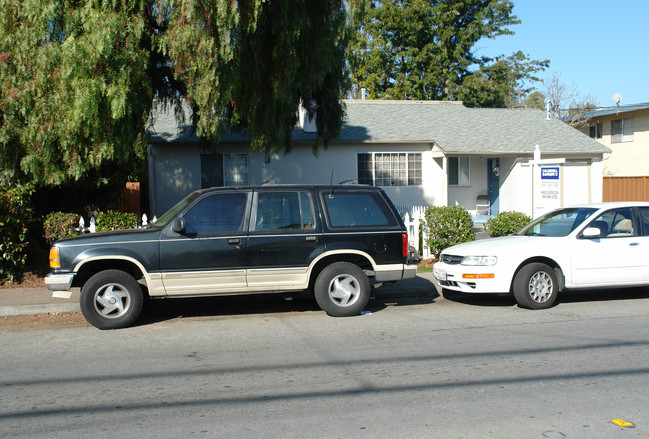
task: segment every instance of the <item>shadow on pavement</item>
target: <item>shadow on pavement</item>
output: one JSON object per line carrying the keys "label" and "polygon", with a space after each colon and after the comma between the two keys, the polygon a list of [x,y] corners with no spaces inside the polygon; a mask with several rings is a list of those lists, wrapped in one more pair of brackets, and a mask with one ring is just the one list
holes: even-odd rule
{"label": "shadow on pavement", "polygon": [[[634,287],[630,288],[617,288],[574,290],[568,290],[561,292],[552,308],[559,306],[564,303],[596,302],[641,299],[649,299],[649,287]],[[443,290],[443,294],[444,298],[450,301],[476,306],[487,307],[496,307],[515,306],[517,305],[513,295],[499,294],[468,294],[447,290]]]}
{"label": "shadow on pavement", "polygon": [[[178,318],[260,315],[271,314],[316,312],[325,313],[320,308],[313,297],[307,293],[300,293],[293,296],[276,293],[269,294],[239,295],[212,297],[182,298],[150,299],[146,300],[142,312],[134,326],[138,326],[161,322]],[[411,291],[407,294],[401,294],[398,288],[390,288],[380,287],[372,290],[370,299],[364,310],[372,312],[378,312],[390,306],[407,306],[433,303],[439,296],[432,285],[432,292],[429,288],[424,291]]]}

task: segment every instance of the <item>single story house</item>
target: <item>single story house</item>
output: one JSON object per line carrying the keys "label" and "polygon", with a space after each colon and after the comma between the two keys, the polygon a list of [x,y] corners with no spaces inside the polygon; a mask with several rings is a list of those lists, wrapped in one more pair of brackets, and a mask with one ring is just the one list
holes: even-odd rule
{"label": "single story house", "polygon": [[[349,180],[383,187],[397,206],[461,205],[474,215],[510,211],[521,211],[534,216],[556,206],[602,201],[602,159],[611,149],[558,120],[548,119],[543,111],[522,109],[486,109],[468,108],[458,102],[347,100],[345,120],[338,139],[325,149],[321,146],[317,156],[312,153],[315,125],[301,114],[300,125],[294,131],[292,153],[274,154],[266,164],[263,153],[249,151],[249,140],[242,136],[228,133],[215,144],[196,137],[189,123],[179,127],[172,109],[156,106],[153,112],[149,133],[149,187],[152,214],[159,216],[190,192],[205,187],[227,185],[257,185],[269,181],[279,184],[300,183],[328,184]],[[184,109],[189,122],[189,109]]]}

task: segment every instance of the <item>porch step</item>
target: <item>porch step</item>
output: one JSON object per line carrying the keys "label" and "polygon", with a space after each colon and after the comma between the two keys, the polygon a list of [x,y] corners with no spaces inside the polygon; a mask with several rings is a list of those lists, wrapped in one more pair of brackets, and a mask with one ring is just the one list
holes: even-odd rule
{"label": "porch step", "polygon": [[476,240],[489,238],[488,237],[488,235],[484,229],[484,223],[474,223],[473,230],[476,235]]}

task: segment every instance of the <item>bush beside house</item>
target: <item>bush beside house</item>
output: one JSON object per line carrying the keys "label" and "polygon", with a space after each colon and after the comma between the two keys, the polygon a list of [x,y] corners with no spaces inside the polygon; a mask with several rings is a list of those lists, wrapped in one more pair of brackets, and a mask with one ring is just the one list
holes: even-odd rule
{"label": "bush beside house", "polygon": [[118,230],[136,228],[138,221],[138,215],[134,213],[130,213],[109,210],[104,212],[100,212],[97,216],[96,231],[103,231]]}
{"label": "bush beside house", "polygon": [[78,234],[78,227],[79,215],[74,213],[54,212],[48,214],[43,225],[45,239],[50,245],[60,239],[66,238]]}
{"label": "bush beside house", "polygon": [[0,261],[0,277],[13,281],[20,275],[27,259],[29,241],[28,237],[29,227],[33,220],[32,215],[31,196],[33,187],[25,185],[20,185],[15,187],[0,189],[0,253],[2,257]]}
{"label": "bush beside house", "polygon": [[529,216],[521,212],[511,211],[513,212],[502,212],[498,214],[493,218],[488,219],[485,225],[485,231],[489,237],[497,237],[510,235],[517,231],[527,224],[532,220]]}
{"label": "bush beside house", "polygon": [[445,207],[433,206],[427,208],[425,212],[424,227],[427,233],[426,243],[434,257],[437,259],[443,250],[453,245],[475,240],[475,233],[473,230],[473,219],[467,210],[460,206],[451,206]]}

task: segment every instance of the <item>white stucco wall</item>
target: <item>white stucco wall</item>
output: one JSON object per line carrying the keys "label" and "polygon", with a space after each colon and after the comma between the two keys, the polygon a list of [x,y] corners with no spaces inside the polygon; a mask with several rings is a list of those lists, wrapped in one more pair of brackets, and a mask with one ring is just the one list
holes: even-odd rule
{"label": "white stucco wall", "polygon": [[[346,180],[357,180],[357,154],[368,152],[422,152],[422,186],[384,187],[385,191],[395,204],[408,205],[444,205],[446,192],[446,175],[442,168],[442,161],[433,159],[430,144],[413,144],[405,148],[401,145],[377,144],[357,144],[331,145],[326,150],[321,147],[317,157],[313,155],[310,143],[308,146],[296,145],[290,154],[274,154],[269,163],[265,163],[263,154],[255,152],[249,154],[248,161],[249,185],[259,185],[267,181],[272,181],[277,184],[328,184],[332,181],[336,184]],[[235,144],[210,146],[201,146],[197,144],[173,144],[171,145],[156,145],[150,149],[149,164],[152,213],[159,216],[190,192],[201,188],[200,153],[247,153],[246,145]]]}
{"label": "white stucco wall", "polygon": [[[249,184],[256,186],[272,179],[279,184],[330,184],[333,169],[333,183],[357,179],[357,154],[367,152],[420,152],[422,156],[422,186],[384,187],[385,191],[396,205],[421,205],[428,206],[461,205],[474,215],[477,195],[488,194],[487,157],[470,157],[470,184],[466,186],[448,186],[444,163],[445,159],[428,144],[397,145],[381,144],[347,144],[343,145],[332,145],[326,150],[321,148],[317,157],[312,154],[311,145],[296,145],[291,153],[273,155],[267,165],[262,153],[250,153],[248,161]],[[244,153],[248,151],[246,145],[238,144],[208,146],[194,143],[182,144],[177,143],[151,147],[149,154],[150,196],[152,214],[159,216],[189,193],[201,188],[200,153]],[[547,208],[538,202],[533,206],[532,166],[528,164],[530,158],[500,157],[500,180],[499,211],[520,211],[534,217]],[[602,161],[598,159],[571,157],[565,166],[561,165],[561,205],[602,201]],[[542,159],[553,158],[544,155]]]}

